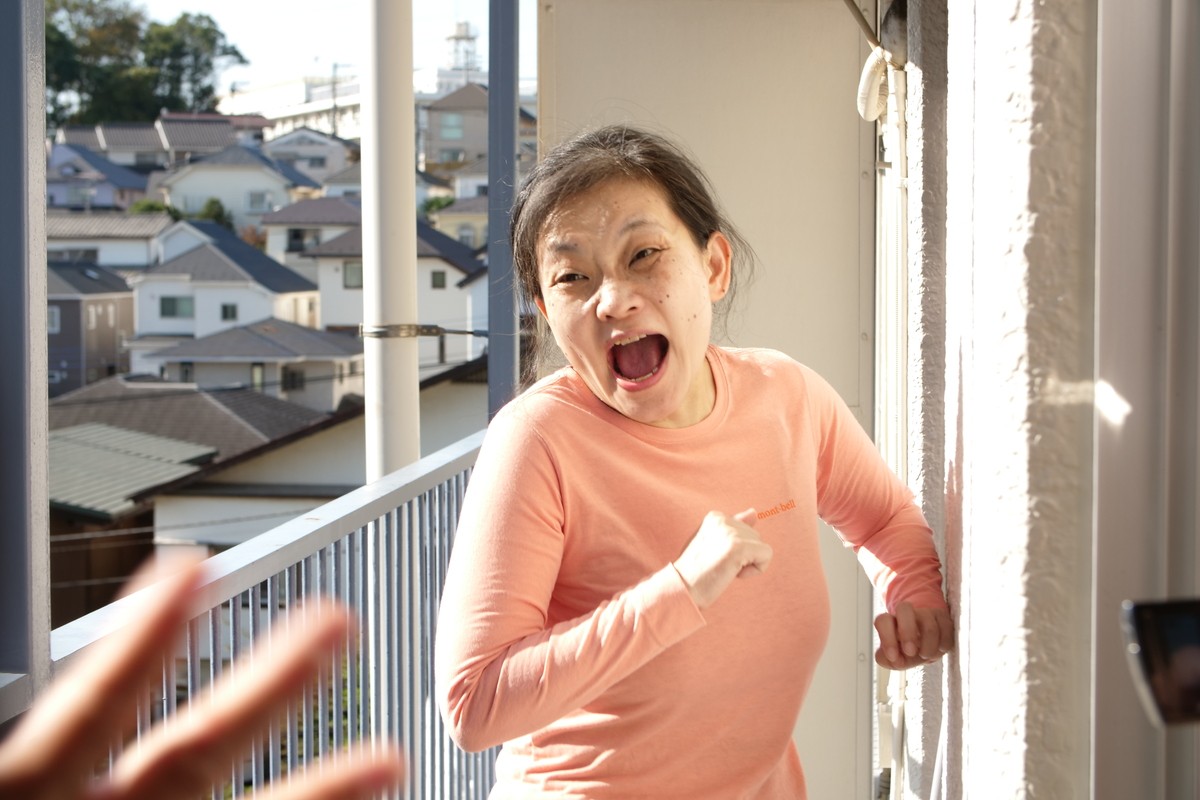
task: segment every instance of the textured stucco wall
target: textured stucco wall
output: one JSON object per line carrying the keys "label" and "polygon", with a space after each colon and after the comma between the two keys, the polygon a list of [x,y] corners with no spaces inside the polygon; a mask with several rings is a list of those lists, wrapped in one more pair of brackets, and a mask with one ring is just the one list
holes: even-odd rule
{"label": "textured stucco wall", "polygon": [[[1091,384],[1092,299],[1090,249],[1092,156],[1090,70],[1094,24],[1084,0],[1039,3],[987,0],[966,3],[910,2],[911,113],[923,133],[910,136],[913,278],[910,376],[922,401],[911,417],[915,485],[932,520],[944,537],[949,594],[958,621],[959,647],[940,674],[915,683],[915,706],[926,719],[910,736],[909,751],[923,758],[908,774],[906,796],[934,796],[1012,797],[1087,797],[1088,760],[1091,420],[1089,396],[1074,389]],[[947,722],[941,776],[932,775],[935,709],[944,692]],[[939,15],[945,15],[945,69],[938,62]],[[931,138],[947,142],[944,154]]]}

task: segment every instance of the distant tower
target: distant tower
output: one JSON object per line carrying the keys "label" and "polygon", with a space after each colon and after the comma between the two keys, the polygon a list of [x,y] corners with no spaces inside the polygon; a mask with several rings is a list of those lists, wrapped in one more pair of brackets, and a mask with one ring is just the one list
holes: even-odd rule
{"label": "distant tower", "polygon": [[451,45],[452,56],[451,65],[452,70],[463,73],[464,82],[470,82],[470,74],[478,69],[476,58],[476,44],[477,36],[469,22],[456,22],[454,34],[446,38]]}

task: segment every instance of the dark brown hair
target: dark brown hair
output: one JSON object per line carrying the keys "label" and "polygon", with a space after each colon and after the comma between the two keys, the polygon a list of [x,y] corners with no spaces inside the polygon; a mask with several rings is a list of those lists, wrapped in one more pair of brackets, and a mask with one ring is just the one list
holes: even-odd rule
{"label": "dark brown hair", "polygon": [[661,187],[673,211],[691,233],[698,247],[704,247],[712,233],[719,231],[730,241],[733,251],[730,289],[723,307],[733,293],[739,272],[750,270],[753,257],[752,251],[725,217],[715,199],[710,183],[700,168],[674,144],[658,135],[624,125],[613,125],[585,132],[559,145],[546,154],[524,181],[513,203],[510,225],[514,271],[524,293],[531,302],[542,294],[538,277],[537,247],[546,219],[563,203],[610,179],[635,179]]}

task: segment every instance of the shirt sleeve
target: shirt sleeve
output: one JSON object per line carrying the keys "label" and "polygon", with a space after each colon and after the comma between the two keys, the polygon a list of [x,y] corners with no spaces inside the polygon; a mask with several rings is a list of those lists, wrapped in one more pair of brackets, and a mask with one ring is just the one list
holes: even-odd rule
{"label": "shirt sleeve", "polygon": [[550,624],[548,612],[564,549],[563,506],[559,472],[549,450],[520,413],[505,409],[493,421],[473,472],[461,512],[440,607],[435,642],[435,683],[440,710],[454,739],[467,750],[481,750],[540,729],[590,701],[666,649],[704,625],[704,619],[679,575],[670,564],[607,600],[585,616]]}
{"label": "shirt sleeve", "polygon": [[809,406],[816,424],[818,514],[854,549],[873,584],[884,593],[885,605],[891,613],[904,600],[919,608],[946,608],[940,561],[933,542],[931,531],[910,490],[894,474],[840,396],[820,376],[805,367]]}

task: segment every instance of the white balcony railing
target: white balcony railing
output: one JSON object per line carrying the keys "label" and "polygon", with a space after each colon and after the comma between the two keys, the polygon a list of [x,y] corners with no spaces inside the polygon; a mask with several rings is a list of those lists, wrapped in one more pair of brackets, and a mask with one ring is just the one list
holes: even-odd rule
{"label": "white balcony railing", "polygon": [[[320,757],[332,757],[351,741],[378,736],[402,742],[407,753],[409,798],[485,798],[492,784],[494,753],[466,754],[447,737],[433,698],[432,647],[438,604],[462,496],[483,438],[481,432],[209,559],[202,591],[209,609],[189,624],[185,644],[178,658],[165,664],[163,682],[140,710],[142,731],[217,679],[256,642],[268,638],[276,625],[286,624],[285,610],[312,595],[330,596],[358,612],[359,632],[343,654],[331,655],[330,666],[284,722],[231,769],[230,787],[214,787],[213,797],[240,796]],[[51,656],[56,672],[120,624],[131,598],[124,598],[55,630],[51,633]]]}

